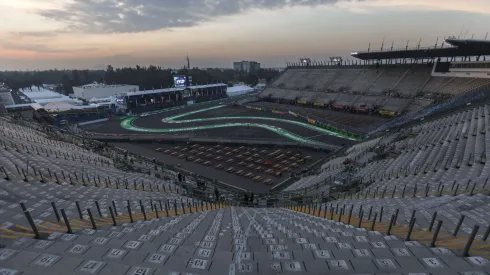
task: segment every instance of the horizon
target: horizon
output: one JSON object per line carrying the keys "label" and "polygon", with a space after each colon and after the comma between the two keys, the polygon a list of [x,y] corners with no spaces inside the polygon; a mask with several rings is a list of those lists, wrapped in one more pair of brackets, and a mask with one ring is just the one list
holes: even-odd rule
{"label": "horizon", "polygon": [[463,2],[456,0],[365,0],[361,1],[327,0],[307,0],[298,2],[279,0],[240,0],[222,3],[202,0],[165,1],[163,5],[157,0],[120,0],[116,2],[104,0],[18,0],[14,2],[0,4],[0,13],[4,14],[4,23],[0,28],[0,70],[30,71],[52,69],[67,70],[78,69],[103,70],[109,64],[115,68],[153,65],[176,69],[184,66],[187,53],[191,59],[191,67],[228,69],[232,67],[234,61],[249,60],[261,63],[261,68],[285,68],[287,62],[297,62],[299,58],[306,57],[320,61],[328,60],[329,56],[339,56],[353,60],[349,53],[369,48],[378,50],[384,41],[384,47],[404,48],[407,43],[413,48],[421,39],[421,46],[433,46],[438,39],[440,45],[445,37],[451,36],[482,39],[488,34],[490,23],[490,0],[470,0]]}

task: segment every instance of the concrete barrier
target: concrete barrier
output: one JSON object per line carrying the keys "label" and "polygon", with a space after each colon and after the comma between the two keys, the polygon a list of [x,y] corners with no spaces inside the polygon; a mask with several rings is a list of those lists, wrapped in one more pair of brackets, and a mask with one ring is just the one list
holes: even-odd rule
{"label": "concrete barrier", "polygon": [[100,119],[89,121],[83,122],[76,124],[79,126],[87,125],[92,124],[108,121],[108,118],[102,118],[104,119]]}

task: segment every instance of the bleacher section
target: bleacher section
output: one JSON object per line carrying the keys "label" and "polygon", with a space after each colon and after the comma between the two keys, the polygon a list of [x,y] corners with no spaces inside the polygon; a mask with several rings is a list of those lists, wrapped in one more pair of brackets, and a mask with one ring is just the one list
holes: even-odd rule
{"label": "bleacher section", "polygon": [[394,68],[388,69],[380,70],[380,72],[374,79],[371,85],[368,87],[366,92],[369,94],[384,94],[390,90],[393,90],[397,83],[401,81],[409,71],[408,69],[400,68]]}
{"label": "bleacher section", "polygon": [[267,89],[260,94],[261,98],[287,103],[298,103],[319,106],[318,104],[342,106],[342,108],[364,108],[389,111],[396,113],[401,113],[420,110],[443,96],[448,97],[461,95],[474,90],[490,86],[490,79],[474,78],[441,77],[431,76],[432,66],[425,64],[413,64],[411,65],[387,65],[379,68],[371,67],[360,68],[356,67],[333,68],[289,68]]}
{"label": "bleacher section", "polygon": [[419,110],[424,107],[428,106],[431,102],[425,99],[418,99],[398,98],[382,96],[376,96],[358,95],[346,93],[334,93],[318,92],[294,90],[288,90],[277,88],[269,88],[260,93],[259,97],[263,99],[270,99],[286,103],[293,103],[302,102],[314,105],[319,103],[327,105],[332,104],[346,107],[361,108],[367,108],[371,109],[376,108],[389,110],[395,112],[402,112],[406,110]]}
{"label": "bleacher section", "polygon": [[0,162],[7,174],[19,174],[26,178],[32,178],[41,180],[45,178],[53,181],[97,185],[105,185],[107,181],[109,185],[119,184],[120,186],[137,184],[141,188],[158,188],[162,189],[177,188],[176,186],[143,174],[122,171],[116,168],[111,160],[73,144],[51,139],[48,135],[29,127],[11,123],[4,119],[0,119],[1,131],[0,140],[1,148]]}
{"label": "bleacher section", "polygon": [[[365,160],[355,168],[359,170],[351,176],[363,182],[368,182],[372,183],[369,188],[378,188],[383,191],[386,186],[386,192],[391,193],[398,185],[398,191],[402,192],[399,186],[406,182],[408,190],[416,185],[429,184],[433,193],[439,191],[442,187],[454,189],[453,179],[457,178],[459,182],[478,182],[479,186],[489,176],[487,160],[490,156],[490,136],[487,135],[490,123],[490,105],[484,105],[475,108],[455,113],[439,119],[408,128],[369,142],[358,144],[356,148],[363,148],[362,150],[350,148],[345,155],[332,160],[324,165],[323,168],[338,167],[346,158],[357,160],[368,152],[383,156],[381,160],[371,161]],[[288,187],[289,191],[308,186],[308,184],[295,185]],[[420,188],[417,192],[424,193],[426,189]],[[313,180],[308,183],[312,185],[318,183]]]}
{"label": "bleacher section", "polygon": [[415,241],[405,241],[394,236],[384,236],[379,232],[362,230],[330,220],[282,209],[260,209],[233,208],[173,217],[166,217],[140,223],[111,226],[97,230],[84,230],[75,234],[52,234],[48,240],[19,239],[0,251],[4,268],[15,270],[24,270],[26,274],[169,274],[278,274],[358,274],[368,272],[372,274],[410,274],[416,272],[430,272],[434,274],[483,274],[486,261],[481,257],[470,257],[462,258],[443,248],[428,248]]}
{"label": "bleacher section", "polygon": [[[188,197],[184,189],[170,180],[158,179],[150,175],[120,170],[113,160],[97,154],[86,144],[78,145],[59,140],[62,136],[31,122],[19,122],[4,118],[0,119],[1,128],[0,145],[3,177],[0,181],[0,274],[155,274],[358,274],[484,274],[490,270],[485,248],[484,236],[480,236],[470,254],[461,255],[462,234],[468,235],[472,225],[488,223],[488,197],[481,190],[489,189],[481,186],[487,168],[478,152],[487,152],[486,126],[490,121],[490,109],[487,105],[357,144],[347,149],[343,155],[324,164],[322,176],[329,182],[344,170],[344,160],[348,157],[365,166],[353,170],[357,179],[369,179],[369,183],[360,193],[346,193],[327,203],[317,202],[306,207],[293,206],[289,201],[279,201],[278,208],[255,208],[235,207],[236,202],[212,202]],[[444,221],[436,247],[424,244],[427,233],[423,229],[431,226],[431,214],[426,208],[437,210]],[[442,164],[438,171],[431,170],[424,174],[421,165],[439,159],[445,152],[452,155],[453,167],[461,159],[461,167],[444,170]],[[450,183],[438,184],[441,179],[450,177],[472,181],[469,188],[462,184],[459,189],[474,192],[456,197],[448,195]],[[388,193],[394,186],[405,186],[406,193],[420,181],[426,182],[430,175],[437,183],[421,186],[415,197]],[[446,236],[455,230],[454,222],[462,208],[467,217],[460,229],[462,233],[453,238]],[[400,237],[407,232],[403,225],[416,218],[417,229],[410,238]],[[390,162],[379,159],[379,155],[393,151]],[[386,226],[395,213],[399,213],[394,226]],[[431,197],[424,194],[426,189],[443,194]],[[329,192],[323,185],[316,193]],[[296,184],[296,188],[308,186],[304,184]],[[428,154],[431,148],[437,153]]]}
{"label": "bleacher section", "polygon": [[[450,78],[439,77],[429,80],[432,68],[431,66],[416,64],[410,65],[402,65],[379,68],[354,68],[306,69],[298,69],[290,68],[271,85],[275,87],[298,90],[307,90],[325,92],[328,90],[334,92],[357,92],[374,95],[380,95],[385,93],[389,90],[396,91],[403,96],[408,97],[415,96],[418,91],[422,89],[428,84],[443,79],[449,80]],[[441,84],[436,85],[438,88]]]}
{"label": "bleacher section", "polygon": [[394,90],[403,95],[408,97],[412,97],[417,95],[417,94],[427,81],[429,81],[429,78],[432,78],[429,70],[424,66],[422,67],[414,67],[406,71],[404,77],[400,79],[394,88]]}
{"label": "bleacher section", "polygon": [[[490,231],[490,218],[488,214],[490,203],[489,163],[490,141],[489,131],[490,119],[490,105],[482,105],[414,126],[351,147],[344,154],[329,161],[321,167],[323,171],[318,175],[308,176],[288,187],[285,191],[322,198],[337,197],[326,204],[316,203],[314,210],[328,209],[328,216],[335,210],[336,217],[343,216],[338,207],[343,208],[358,219],[362,217],[369,227],[378,214],[379,223],[384,224],[385,231],[388,225],[397,226],[398,235],[405,236],[413,226],[419,240],[430,240],[437,223],[441,223],[442,244],[463,254],[463,245],[471,235],[476,238],[472,254],[486,257],[490,255],[487,242]],[[345,219],[348,212],[342,212]],[[357,187],[349,184],[358,183]],[[339,187],[347,185],[347,189]],[[391,220],[395,216],[395,223]]]}

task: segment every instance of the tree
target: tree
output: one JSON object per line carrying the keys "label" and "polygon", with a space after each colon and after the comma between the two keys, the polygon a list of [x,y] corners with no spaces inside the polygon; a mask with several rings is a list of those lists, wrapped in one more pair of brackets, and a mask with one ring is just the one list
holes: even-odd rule
{"label": "tree", "polygon": [[73,86],[72,82],[67,74],[66,74],[64,75],[63,76],[61,82],[63,89],[63,94],[68,95],[72,93],[73,93]]}
{"label": "tree", "polygon": [[73,70],[72,73],[72,84],[73,86],[77,86],[81,85],[80,77],[79,74],[78,70]]}
{"label": "tree", "polygon": [[167,88],[173,86],[173,75],[187,75],[192,77],[192,85],[204,84],[223,83],[230,84],[236,82],[243,82],[249,85],[256,85],[259,79],[264,79],[270,81],[279,76],[280,71],[272,69],[262,69],[253,73],[239,73],[232,69],[224,69],[212,68],[202,69],[195,67],[188,70],[180,69],[176,71],[171,69],[166,69],[159,66],[151,65],[147,67],[140,66],[119,68],[115,69],[112,65],[107,65],[106,70],[59,70],[55,69],[51,70],[23,72],[19,71],[12,71],[0,72],[0,79],[13,89],[18,89],[47,84],[55,84],[59,86],[55,89],[65,94],[73,93],[73,86],[80,86],[95,82],[110,84],[126,84],[139,86],[140,90]]}

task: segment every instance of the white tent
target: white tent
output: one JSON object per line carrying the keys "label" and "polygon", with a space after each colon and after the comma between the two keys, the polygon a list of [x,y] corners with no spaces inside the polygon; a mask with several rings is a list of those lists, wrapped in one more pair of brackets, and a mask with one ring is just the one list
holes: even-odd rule
{"label": "white tent", "polygon": [[229,97],[231,97],[241,95],[255,91],[254,90],[254,89],[248,86],[236,86],[232,87],[228,87],[226,92]]}

